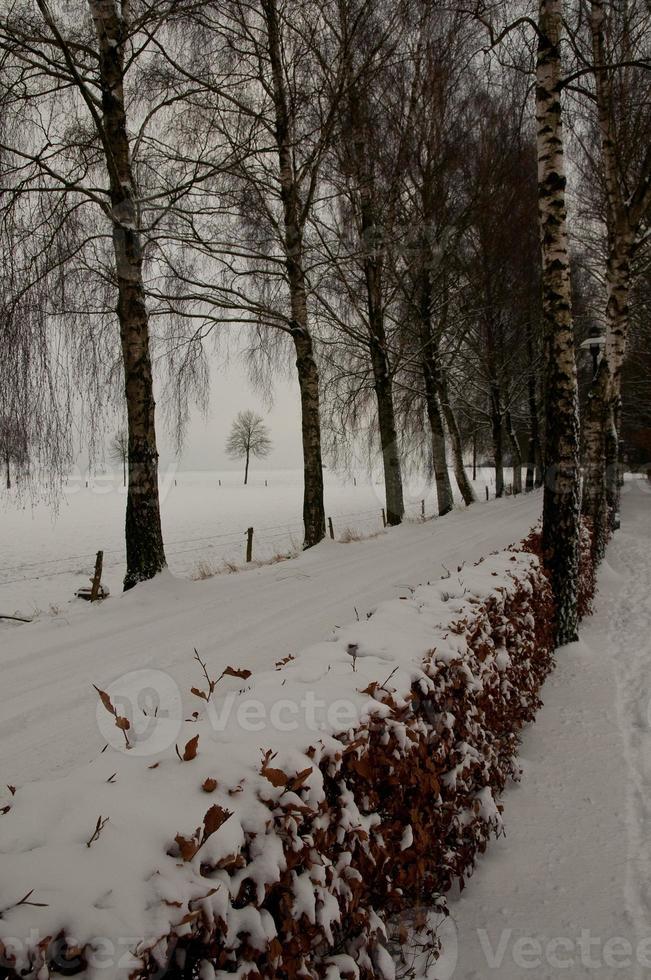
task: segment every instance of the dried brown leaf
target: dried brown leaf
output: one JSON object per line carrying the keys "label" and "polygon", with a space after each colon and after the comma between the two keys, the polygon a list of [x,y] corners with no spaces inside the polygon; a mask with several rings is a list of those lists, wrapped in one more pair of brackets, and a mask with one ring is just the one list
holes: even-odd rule
{"label": "dried brown leaf", "polygon": [[244,679],[248,679],[252,674],[251,670],[244,669],[237,669],[227,666],[224,670],[222,676],[231,676],[237,678]]}
{"label": "dried brown leaf", "polygon": [[191,761],[195,759],[197,755],[199,739],[199,734],[190,739],[186,744],[182,758],[183,762]]}
{"label": "dried brown leaf", "polygon": [[116,716],[116,711],[114,707],[108,694],[100,689],[95,685],[93,685],[99,696],[104,706],[109,713]]}
{"label": "dried brown leaf", "polygon": [[289,777],[282,770],[274,768],[265,767],[261,770],[261,774],[276,788],[288,785]]}

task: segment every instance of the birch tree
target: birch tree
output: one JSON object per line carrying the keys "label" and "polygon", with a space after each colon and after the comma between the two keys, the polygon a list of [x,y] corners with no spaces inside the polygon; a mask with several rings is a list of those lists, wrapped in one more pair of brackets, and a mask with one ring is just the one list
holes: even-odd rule
{"label": "birch tree", "polygon": [[[386,495],[386,518],[389,525],[401,524],[404,513],[403,484],[394,398],[394,366],[391,355],[390,323],[387,314],[387,263],[396,235],[396,205],[400,187],[399,176],[405,161],[407,124],[401,113],[410,111],[402,80],[394,69],[397,31],[392,32],[387,25],[401,26],[400,11],[388,13],[383,3],[366,9],[363,22],[359,21],[366,4],[351,0],[339,3],[339,29],[344,42],[345,55],[342,97],[338,100],[336,136],[332,154],[333,172],[329,179],[339,200],[334,218],[334,250],[326,240],[332,235],[333,225],[320,237],[334,276],[340,279],[338,291],[344,298],[345,313],[334,319],[334,328],[345,334],[344,344],[353,344],[358,352],[355,356],[369,360]],[[325,306],[332,319],[335,303]],[[374,60],[367,57],[370,49],[376,53]]]}
{"label": "birch tree", "polygon": [[216,11],[207,3],[194,15],[194,29],[182,62],[159,44],[160,57],[167,60],[171,75],[197,88],[189,107],[208,144],[226,144],[231,154],[223,179],[195,194],[195,214],[179,217],[180,241],[197,259],[185,268],[175,257],[170,266],[171,289],[158,297],[172,311],[182,310],[208,326],[199,336],[231,324],[247,327],[254,348],[272,365],[279,360],[288,340],[293,352],[300,395],[304,480],[303,512],[305,548],[316,544],[325,534],[322,464],[321,419],[322,410],[317,348],[315,291],[322,266],[316,258],[310,232],[313,215],[325,205],[324,163],[334,138],[341,101],[377,51],[378,44],[370,45],[354,73],[350,73],[348,52],[373,5],[367,0],[360,4],[345,33],[337,30],[340,3],[286,5],[275,0],[258,0],[252,4],[230,0]]}
{"label": "birch tree", "polygon": [[597,555],[603,554],[607,523],[618,510],[619,430],[621,411],[621,379],[629,332],[633,262],[651,209],[651,150],[647,134],[651,123],[651,65],[648,61],[651,14],[642,4],[633,3],[621,9],[607,9],[602,0],[591,0],[589,14],[591,67],[594,74],[594,99],[601,150],[602,185],[605,193],[606,257],[605,351],[590,391],[584,429],[585,459],[583,511],[594,523]]}
{"label": "birch tree", "polygon": [[[158,456],[155,425],[155,408],[149,337],[149,327],[143,278],[143,251],[137,206],[138,194],[133,172],[127,124],[124,81],[126,56],[125,43],[129,33],[128,8],[105,0],[88,0],[97,38],[101,100],[101,116],[95,107],[95,103],[84,82],[78,83],[97,129],[104,150],[108,180],[118,298],[117,307],[123,359],[129,445],[129,481],[125,522],[127,562],[125,589],[152,577],[166,565],[161,528],[158,491]],[[71,56],[64,42],[62,47],[67,61]],[[52,33],[58,33],[52,21]]]}
{"label": "birch tree", "polygon": [[447,443],[444,421],[451,448],[455,478],[465,504],[470,505],[476,499],[464,467],[461,437],[451,400],[444,352],[450,332],[454,332],[451,295],[456,284],[460,244],[467,215],[460,186],[468,94],[464,90],[465,67],[472,53],[472,21],[465,15],[444,10],[424,9],[419,24],[418,42],[413,45],[413,104],[407,137],[409,150],[402,180],[403,222],[418,229],[405,272],[397,270],[397,277],[411,278],[411,302],[418,327],[416,342],[420,355],[424,394],[432,437],[432,457],[437,489],[439,515],[452,510],[453,498],[447,463]]}
{"label": "birch tree", "polygon": [[212,329],[243,326],[269,365],[279,360],[288,340],[294,356],[300,399],[304,484],[303,503],[304,547],[309,548],[325,537],[322,460],[320,384],[307,273],[310,261],[306,230],[309,218],[319,199],[322,164],[334,130],[336,103],[341,94],[343,77],[341,39],[332,31],[330,19],[308,2],[291,9],[276,0],[257,0],[253,4],[230,0],[216,11],[210,3],[198,5],[181,58],[158,43],[158,55],[167,66],[166,85],[193,87],[194,93],[187,110],[207,146],[221,147],[228,159],[220,179],[193,191],[194,212],[178,215],[177,240],[185,250],[181,261],[176,254],[169,264],[169,288],[159,290],[158,302],[174,313],[181,311],[201,324],[192,340],[200,344]]}
{"label": "birch tree", "polygon": [[[271,92],[275,116],[275,134],[280,192],[283,212],[284,247],[291,307],[291,334],[296,353],[296,365],[300,391],[304,472],[303,516],[305,537],[303,546],[310,547],[325,537],[325,515],[323,495],[319,379],[312,338],[308,322],[307,293],[303,260],[303,232],[318,171],[314,171],[304,200],[293,154],[295,122],[292,118],[292,106],[287,89],[277,0],[261,0],[266,29],[266,41],[272,81]],[[323,153],[323,145],[317,152],[317,161]]]}
{"label": "birch tree", "polygon": [[545,383],[545,478],[543,508],[543,550],[556,604],[556,638],[559,646],[577,639],[577,599],[579,556],[580,486],[578,394],[571,301],[571,287],[565,195],[566,184],[561,97],[563,83],[561,65],[562,0],[540,0],[538,19],[538,41],[536,71],[536,102],[539,211],[542,252],[542,312],[548,355]]}
{"label": "birch tree", "polygon": [[[46,0],[14,4],[0,17],[0,48],[7,57],[5,79],[21,129],[3,146],[12,159],[11,175],[20,199],[36,203],[43,233],[56,240],[64,226],[72,231],[67,255],[60,258],[54,301],[62,330],[70,318],[81,330],[72,343],[81,350],[91,350],[110,360],[104,376],[111,375],[116,319],[129,442],[128,487],[125,524],[127,563],[125,589],[154,576],[165,566],[158,491],[158,463],[152,369],[150,320],[145,283],[145,249],[153,231],[164,219],[171,201],[182,199],[189,182],[200,180],[203,170],[189,147],[174,173],[158,174],[161,140],[150,132],[160,119],[168,119],[174,103],[164,95],[154,104],[146,102],[148,41],[183,11],[180,4],[123,3],[118,0],[95,0],[50,8]],[[146,189],[141,185],[135,170],[145,177]],[[97,379],[103,374],[98,363]]]}

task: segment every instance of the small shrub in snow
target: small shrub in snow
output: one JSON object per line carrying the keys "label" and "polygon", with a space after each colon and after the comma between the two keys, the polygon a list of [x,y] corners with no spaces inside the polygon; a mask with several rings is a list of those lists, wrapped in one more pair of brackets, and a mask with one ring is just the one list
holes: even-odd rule
{"label": "small shrub in snow", "polygon": [[200,560],[195,567],[190,577],[195,581],[202,581],[214,577],[219,574],[219,570],[212,562],[205,560]]}

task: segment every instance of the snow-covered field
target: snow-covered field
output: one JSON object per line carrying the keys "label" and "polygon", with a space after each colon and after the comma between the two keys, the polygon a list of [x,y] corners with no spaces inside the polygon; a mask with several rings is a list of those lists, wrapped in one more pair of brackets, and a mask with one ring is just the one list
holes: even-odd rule
{"label": "snow-covered field", "polygon": [[[124,572],[123,537],[125,494],[120,473],[87,479],[81,472],[66,485],[56,514],[44,503],[32,504],[0,490],[0,612],[7,614],[51,615],[65,609],[79,587],[87,585],[98,549],[105,552],[103,580],[113,595],[119,593]],[[301,548],[302,470],[253,471],[248,486],[244,488],[240,471],[184,472],[169,468],[161,473],[160,486],[163,529],[169,566],[175,575],[190,577],[202,567],[218,569],[226,561],[242,564],[245,558],[245,531],[254,526],[254,557],[263,560]],[[343,478],[328,470],[324,473],[327,515],[332,517],[336,536],[350,528],[365,535],[381,529],[384,486],[361,472],[356,478]],[[405,480],[406,515],[419,516],[424,498],[427,516],[436,513],[436,492],[422,476]],[[484,499],[486,486],[494,487],[493,473],[480,470],[475,486],[478,496]]]}

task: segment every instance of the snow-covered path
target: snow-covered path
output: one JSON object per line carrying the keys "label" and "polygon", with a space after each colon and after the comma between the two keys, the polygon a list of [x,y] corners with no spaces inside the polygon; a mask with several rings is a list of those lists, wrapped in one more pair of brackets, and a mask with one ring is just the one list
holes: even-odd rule
{"label": "snow-covered path", "polygon": [[453,980],[548,978],[620,977],[635,980],[651,976],[651,500],[648,484],[631,482],[624,489],[622,530],[615,535],[601,570],[595,614],[583,624],[580,642],[558,651],[558,666],[543,691],[545,706],[522,742],[524,780],[504,798],[506,837],[491,845],[464,893],[451,906],[458,942],[458,960]]}
{"label": "snow-covered path", "polygon": [[[295,560],[234,575],[224,575],[197,583],[164,576],[123,596],[115,596],[94,608],[74,603],[56,617],[3,631],[0,640],[0,787],[65,772],[75,764],[94,757],[105,742],[96,723],[97,698],[91,684],[105,687],[125,673],[150,666],[169,673],[183,691],[202,678],[192,660],[195,646],[215,677],[228,664],[256,671],[330,635],[334,625],[346,625],[382,601],[442,574],[442,564],[452,569],[522,538],[539,517],[542,495],[536,494],[482,503],[423,524],[408,524],[370,540],[346,544],[327,541]],[[219,688],[226,693],[226,680]]]}

